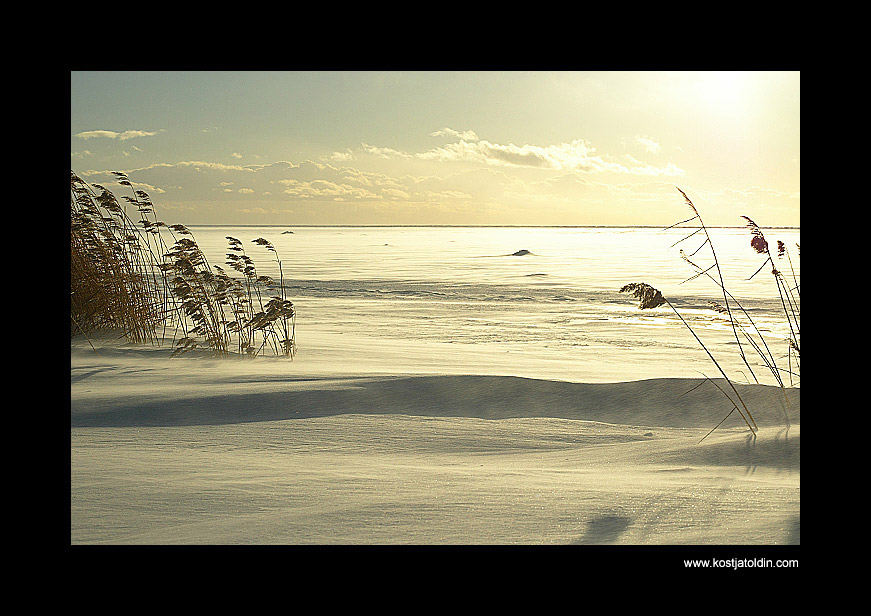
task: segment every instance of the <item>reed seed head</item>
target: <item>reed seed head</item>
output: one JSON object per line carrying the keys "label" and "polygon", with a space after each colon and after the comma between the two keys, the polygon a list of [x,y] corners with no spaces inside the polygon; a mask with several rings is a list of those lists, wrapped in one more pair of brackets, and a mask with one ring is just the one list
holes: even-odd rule
{"label": "reed seed head", "polygon": [[696,208],[690,199],[683,190],[682,191],[679,187],[675,187],[681,194],[684,197],[685,201],[695,215],[698,216],[698,212]]}
{"label": "reed seed head", "polygon": [[760,228],[753,220],[746,216],[742,216],[747,222],[747,226],[751,231],[752,237],[751,242],[751,246],[757,253],[764,254],[768,254],[768,244]]}
{"label": "reed seed head", "polygon": [[631,292],[639,301],[639,309],[650,309],[658,307],[668,302],[662,295],[660,291],[645,283],[641,282],[639,283],[631,283],[624,286],[620,289],[620,292]]}

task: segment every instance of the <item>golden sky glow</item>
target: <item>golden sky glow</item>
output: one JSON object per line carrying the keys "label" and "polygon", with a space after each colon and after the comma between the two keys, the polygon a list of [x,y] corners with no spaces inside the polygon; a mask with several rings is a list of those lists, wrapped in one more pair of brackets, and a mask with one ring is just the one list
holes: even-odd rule
{"label": "golden sky glow", "polygon": [[800,226],[800,74],[796,72],[220,72],[71,72],[71,167],[86,180],[112,187],[111,171],[123,171],[154,200],[159,216],[169,224],[461,224],[516,225],[668,225],[687,216],[677,185],[693,199],[710,225],[741,225],[743,214],[766,226]]}

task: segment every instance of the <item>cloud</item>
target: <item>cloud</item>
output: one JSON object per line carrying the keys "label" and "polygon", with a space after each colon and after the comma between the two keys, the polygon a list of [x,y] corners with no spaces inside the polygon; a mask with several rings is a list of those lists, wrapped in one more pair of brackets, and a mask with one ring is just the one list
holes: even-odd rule
{"label": "cloud", "polygon": [[[412,153],[365,143],[354,152],[350,149],[334,152],[326,158],[335,162],[347,162],[367,155],[387,160],[396,159],[462,163],[500,167],[520,167],[559,171],[577,171],[587,173],[611,173],[631,175],[655,175],[670,176],[683,175],[684,171],[672,163],[660,166],[643,162],[628,156],[621,159],[598,153],[591,143],[584,139],[577,139],[567,142],[541,146],[529,144],[519,145],[512,143],[502,144],[480,139],[474,131],[469,130],[461,132],[450,128],[443,128],[429,134],[452,138],[456,140],[425,151]],[[633,140],[652,153],[661,152],[661,146],[650,137],[636,136]]]}
{"label": "cloud", "polygon": [[391,176],[381,173],[367,172],[351,167],[343,167],[339,168],[332,168],[336,174],[346,181],[362,185],[369,188],[378,187],[403,189],[403,185],[400,180]]}
{"label": "cloud", "polygon": [[[455,141],[430,150],[413,154],[365,144],[374,171],[347,164],[308,160],[298,162],[280,161],[264,164],[231,164],[198,160],[185,160],[171,163],[158,162],[135,169],[124,170],[135,186],[147,184],[151,192],[162,192],[167,206],[196,205],[207,210],[221,207],[231,216],[245,206],[272,208],[300,207],[356,216],[365,211],[397,211],[395,207],[410,206],[409,216],[432,207],[461,211],[472,206],[495,212],[503,205],[524,211],[547,206],[550,198],[567,212],[571,212],[579,198],[603,194],[603,189],[594,189],[591,174],[608,171],[624,174],[628,181],[638,183],[639,177],[678,174],[683,172],[673,165],[655,166],[625,155],[618,160],[599,154],[589,142],[579,139],[572,142],[545,146],[502,144],[486,141]],[[392,156],[418,161],[412,168],[417,169],[422,161],[458,161],[473,164],[461,165],[432,165],[424,173],[399,172],[378,160]],[[97,177],[98,182],[113,182],[113,176],[107,171],[89,171],[79,175]],[[549,172],[530,175],[514,170],[535,169]],[[613,184],[615,179],[610,177],[600,181]]]}
{"label": "cloud", "polygon": [[107,130],[95,130],[91,131],[86,131],[78,133],[75,136],[81,139],[86,140],[96,138],[103,138],[116,139],[123,141],[139,137],[150,136],[157,134],[157,132],[152,132],[140,130],[127,130],[123,132],[118,132]]}
{"label": "cloud", "polygon": [[390,148],[384,148],[370,145],[363,143],[362,148],[364,152],[378,157],[387,159],[392,158],[410,158],[412,155]]}
{"label": "cloud", "polygon": [[419,193],[419,196],[428,201],[444,201],[467,200],[472,198],[472,195],[468,193],[456,190],[444,190],[442,191],[423,191]]}
{"label": "cloud", "polygon": [[485,162],[492,164],[500,164],[549,168],[559,168],[562,164],[551,155],[552,149],[526,145],[522,146],[517,146],[512,143],[505,145],[496,144],[486,141],[480,141],[475,148]]}
{"label": "cloud", "polygon": [[392,188],[384,188],[380,191],[383,197],[389,200],[397,200],[408,201],[412,198],[409,192],[400,189]]}
{"label": "cloud", "polygon": [[302,181],[294,179],[284,179],[277,182],[284,186],[283,193],[294,198],[313,199],[335,198],[360,200],[361,199],[382,199],[382,196],[361,187],[357,187],[344,183],[340,184],[326,179],[317,179],[309,181]]}
{"label": "cloud", "polygon": [[355,156],[350,149],[346,149],[345,151],[341,152],[334,152],[327,157],[330,160],[338,162],[345,162],[349,161],[354,160]]}
{"label": "cloud", "polygon": [[137,182],[135,189],[142,190],[150,194],[163,194],[167,192],[163,188],[149,184],[140,182]]}
{"label": "cloud", "polygon": [[648,176],[662,176],[671,177],[682,176],[685,172],[669,161],[664,167],[659,167],[647,164],[630,155],[624,156],[626,173],[633,175]]}
{"label": "cloud", "polygon": [[662,149],[660,144],[654,140],[648,137],[640,136],[635,136],[635,142],[640,145],[641,145],[644,150],[649,153],[656,154],[660,153]]}
{"label": "cloud", "polygon": [[[610,156],[599,154],[588,140],[576,139],[569,142],[541,146],[528,144],[518,145],[513,143],[503,144],[482,140],[472,131],[460,132],[447,127],[431,133],[431,136],[449,136],[460,140],[421,152],[409,153],[362,143],[362,152],[385,159],[396,158],[432,161],[480,164],[497,167],[521,167],[560,171],[576,171],[588,173],[612,173],[632,175],[653,175],[672,176],[683,175],[684,171],[672,163],[660,166],[645,163],[629,157],[623,162]],[[638,136],[635,140],[650,152],[660,151],[662,147],[652,139]],[[335,153],[334,160],[350,158],[350,151],[348,155]]]}
{"label": "cloud", "polygon": [[466,141],[476,141],[479,139],[476,133],[471,130],[460,132],[447,127],[429,134],[434,137],[445,136],[457,138]]}
{"label": "cloud", "polygon": [[528,167],[556,170],[577,170],[589,172],[606,172],[628,173],[632,171],[625,166],[594,154],[595,150],[590,143],[582,139],[578,139],[571,142],[546,146],[526,145],[518,146],[512,143],[505,145],[482,140],[475,143],[464,141],[453,143],[418,154],[418,158],[428,160],[482,163],[486,165]]}
{"label": "cloud", "polygon": [[177,167],[192,167],[198,171],[205,169],[210,170],[233,171],[253,172],[258,168],[255,166],[249,166],[231,165],[220,163],[205,161],[180,161],[174,164],[159,163],[152,166]]}

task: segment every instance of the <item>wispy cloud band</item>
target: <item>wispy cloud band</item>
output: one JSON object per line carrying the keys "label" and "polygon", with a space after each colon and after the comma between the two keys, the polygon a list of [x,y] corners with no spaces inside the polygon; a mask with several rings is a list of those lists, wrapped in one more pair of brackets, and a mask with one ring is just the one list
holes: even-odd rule
{"label": "wispy cloud band", "polygon": [[[575,171],[583,173],[610,173],[632,175],[680,176],[685,172],[672,162],[661,165],[644,163],[630,156],[617,157],[599,154],[590,142],[584,139],[576,139],[569,142],[542,146],[529,144],[519,145],[512,143],[502,144],[480,139],[473,130],[459,131],[443,127],[429,136],[451,137],[456,141],[421,152],[408,152],[364,143],[356,152],[362,156],[368,155],[384,159],[405,159],[511,167],[522,167],[561,171]],[[636,136],[636,141],[649,153],[660,153],[661,145],[649,138]],[[349,150],[333,153],[329,158],[335,161],[349,161],[357,157]]]}
{"label": "wispy cloud band", "polygon": [[75,136],[81,139],[86,140],[100,138],[116,139],[122,141],[140,137],[152,136],[158,133],[155,131],[133,130],[126,130],[122,132],[118,132],[109,130],[94,130],[90,131],[84,131],[76,134]]}

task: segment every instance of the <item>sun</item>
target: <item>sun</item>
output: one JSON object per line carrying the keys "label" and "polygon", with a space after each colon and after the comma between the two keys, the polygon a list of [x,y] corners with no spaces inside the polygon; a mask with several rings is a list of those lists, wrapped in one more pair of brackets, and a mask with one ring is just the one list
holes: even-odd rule
{"label": "sun", "polygon": [[699,97],[711,111],[724,113],[739,114],[744,111],[747,104],[748,92],[748,79],[747,73],[738,71],[717,71],[713,72],[700,73],[697,85]]}

